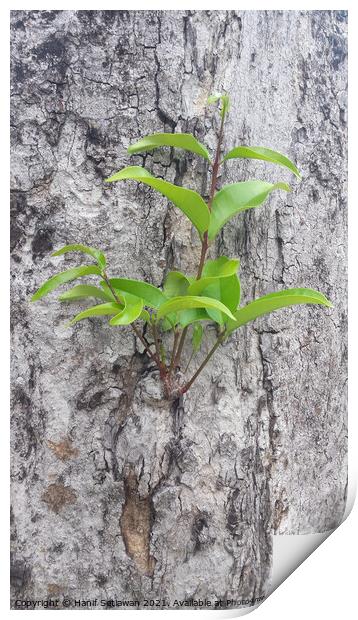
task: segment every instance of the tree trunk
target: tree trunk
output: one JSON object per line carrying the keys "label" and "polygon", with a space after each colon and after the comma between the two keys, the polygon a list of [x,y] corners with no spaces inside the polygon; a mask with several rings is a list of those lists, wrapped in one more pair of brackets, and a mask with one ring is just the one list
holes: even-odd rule
{"label": "tree trunk", "polygon": [[[251,599],[266,594],[271,570],[272,533],[322,532],[339,524],[345,506],[346,473],[346,12],[244,11],[13,11],[12,16],[12,207],[13,295],[12,537],[13,599],[63,598],[85,599],[160,600],[173,607],[175,599]],[[213,149],[219,116],[205,102],[211,91],[223,89],[230,93],[231,109],[225,131],[225,150],[237,144],[264,145],[289,154],[303,172],[302,183],[293,182],[293,194],[275,193],[263,208],[250,210],[228,223],[209,255],[240,256],[243,301],[290,286],[316,287],[333,301],[333,310],[307,306],[281,311],[237,331],[219,350],[185,397],[170,404],[162,398],[158,374],[129,328],[109,328],[107,320],[92,319],[67,330],[64,325],[81,306],[60,305],[54,297],[29,305],[29,296],[49,275],[79,263],[79,257],[50,258],[51,250],[76,241],[100,248],[107,253],[110,274],[144,279],[159,287],[169,269],[196,271],[200,253],[200,242],[184,217],[155,192],[134,183],[105,185],[102,179],[127,164],[143,165],[163,178],[208,194],[208,169],[201,159],[184,152],[164,149],[130,158],[125,148],[141,136],[156,131],[190,131]],[[220,184],[248,178],[293,181],[287,172],[264,163],[235,160],[224,165]]]}

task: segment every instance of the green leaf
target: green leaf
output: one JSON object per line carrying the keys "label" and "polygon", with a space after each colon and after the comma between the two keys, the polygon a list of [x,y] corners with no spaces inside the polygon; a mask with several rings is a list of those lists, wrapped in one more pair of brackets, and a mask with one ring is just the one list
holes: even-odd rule
{"label": "green leaf", "polygon": [[104,301],[109,301],[113,300],[113,296],[108,294],[104,291],[100,289],[95,286],[89,285],[77,285],[59,296],[59,301],[76,301],[87,298],[96,298],[101,299]]}
{"label": "green leaf", "polygon": [[113,278],[109,280],[110,284],[117,290],[129,293],[144,300],[145,305],[152,307],[157,308],[167,300],[167,299],[161,290],[150,284],[139,280],[126,279],[122,278]]}
{"label": "green leaf", "polygon": [[236,158],[245,158],[261,160],[276,164],[287,168],[297,176],[295,177],[302,178],[299,171],[293,162],[284,155],[276,151],[262,147],[256,147],[240,146],[234,148],[227,153],[223,159],[223,161]]}
{"label": "green leaf", "polygon": [[281,189],[289,193],[290,187],[285,183],[278,183],[272,184],[262,181],[252,180],[231,184],[223,187],[215,196],[213,200],[212,209],[208,234],[210,240],[214,239],[217,234],[224,225],[234,216],[242,211],[258,206],[263,203],[270,193],[277,189]]}
{"label": "green leaf", "polygon": [[53,253],[52,256],[59,256],[69,252],[76,251],[84,253],[94,257],[103,271],[106,267],[106,259],[103,253],[98,250],[97,249],[80,244],[73,244],[71,245],[67,245]]}
{"label": "green leaf", "polygon": [[70,321],[69,325],[73,325],[73,324],[86,318],[101,316],[106,315],[117,315],[122,309],[122,305],[115,303],[106,303],[104,304],[97,305],[83,311],[77,315]]}
{"label": "green leaf", "polygon": [[218,258],[214,259],[210,259],[205,262],[202,273],[204,277],[223,277],[235,274],[240,266],[240,259],[230,259],[223,255]]}
{"label": "green leaf", "polygon": [[193,353],[195,353],[199,351],[200,350],[203,336],[203,329],[202,325],[199,323],[194,325],[193,329],[192,340],[192,345]]}
{"label": "green leaf", "polygon": [[[203,277],[193,282],[189,287],[187,293],[191,295],[197,295],[202,293],[204,296],[213,298],[219,300],[232,311],[236,310],[240,300],[240,282],[236,274],[240,264],[239,259],[228,259],[225,255],[214,260],[208,260],[205,264],[203,270]],[[210,318],[222,325],[226,318],[217,309],[207,309],[206,311]]]}
{"label": "green leaf", "polygon": [[136,320],[141,315],[143,308],[143,299],[137,299],[139,300],[132,304],[126,303],[125,308],[119,313],[111,319],[109,323],[113,326],[120,325],[126,325],[130,324]]}
{"label": "green leaf", "polygon": [[150,315],[148,311],[144,309],[143,309],[139,317],[142,320],[149,323],[150,321]]}
{"label": "green leaf", "polygon": [[143,138],[128,148],[128,152],[131,154],[139,153],[145,151],[149,151],[159,147],[166,146],[180,148],[197,154],[208,160],[210,160],[209,154],[205,146],[198,142],[192,134],[184,133],[154,133]]}
{"label": "green leaf", "polygon": [[99,267],[90,265],[92,266],[82,266],[73,268],[60,273],[52,277],[45,282],[36,292],[32,297],[30,301],[37,301],[63,284],[69,282],[78,278],[82,276],[89,275],[101,275],[101,271]]}
{"label": "green leaf", "polygon": [[332,307],[331,302],[322,294],[315,290],[304,288],[299,288],[295,289],[290,289],[268,294],[248,304],[234,313],[235,317],[235,321],[228,321],[228,334],[236,329],[260,316],[267,314],[279,309],[294,305],[303,304],[320,304],[328,307]]}
{"label": "green leaf", "polygon": [[[240,301],[240,296],[241,290],[240,281],[236,274],[224,278],[220,278],[208,286],[202,293],[206,296],[219,300],[228,308],[233,312],[236,311]],[[207,309],[208,315],[215,321],[220,324],[222,324],[228,320],[222,313],[215,309]]]}
{"label": "green leaf", "polygon": [[178,312],[178,321],[181,327],[183,328],[199,321],[210,321],[212,320],[209,316],[206,310],[202,308],[191,309],[185,310]]}
{"label": "green leaf", "polygon": [[172,271],[168,273],[164,283],[163,291],[166,296],[170,298],[172,297],[185,295],[187,291],[188,287],[190,283],[186,276],[182,273],[178,271]]}
{"label": "green leaf", "polygon": [[221,102],[222,106],[220,114],[222,118],[224,118],[228,111],[230,106],[229,96],[227,94],[223,94],[218,92],[214,93],[208,97],[207,102],[210,106],[210,104],[214,104],[219,101]]}
{"label": "green leaf", "polygon": [[193,281],[187,289],[187,293],[190,295],[198,295],[210,285],[216,282],[221,278],[225,278],[236,274],[240,264],[239,259],[228,259],[225,255],[217,259],[206,261],[203,270],[203,276],[198,280]]}
{"label": "green leaf", "polygon": [[207,205],[199,194],[192,190],[176,186],[164,180],[153,177],[148,171],[141,167],[135,166],[130,166],[109,177],[106,181],[111,182],[129,179],[132,179],[146,184],[158,191],[165,196],[187,216],[201,235],[208,229],[210,218],[209,210]]}
{"label": "green leaf", "polygon": [[170,313],[193,308],[213,308],[219,310],[234,320],[235,319],[230,310],[220,302],[214,299],[205,297],[185,296],[172,298],[161,305],[156,316],[159,320]]}

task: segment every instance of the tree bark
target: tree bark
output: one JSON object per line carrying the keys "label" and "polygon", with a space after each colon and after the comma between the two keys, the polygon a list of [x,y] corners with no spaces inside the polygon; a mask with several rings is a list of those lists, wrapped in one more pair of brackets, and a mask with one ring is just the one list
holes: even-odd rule
{"label": "tree bark", "polygon": [[[346,13],[342,11],[165,11],[13,11],[12,16],[12,183],[13,332],[12,483],[12,598],[135,599],[160,598],[173,607],[174,599],[249,599],[266,594],[272,562],[272,534],[321,532],[339,524],[344,510],[346,478]],[[134,183],[105,185],[102,179],[127,164],[144,165],[155,174],[208,195],[209,175],[205,162],[187,153],[165,149],[129,158],[125,148],[141,136],[156,131],[189,131],[214,150],[219,118],[205,103],[210,92],[223,89],[230,93],[231,107],[224,138],[225,150],[239,144],[265,145],[288,154],[304,173],[290,195],[276,192],[264,206],[236,217],[224,229],[209,255],[240,256],[243,301],[291,286],[318,288],[334,302],[332,311],[311,306],[285,310],[244,327],[223,344],[188,393],[172,404],[163,400],[157,372],[145,356],[142,345],[128,328],[109,328],[107,320],[89,320],[67,330],[63,326],[81,306],[60,305],[54,297],[29,305],[30,294],[54,272],[80,263],[79,257],[50,258],[51,250],[76,241],[100,248],[107,253],[110,275],[140,278],[159,286],[171,268],[196,273],[201,244],[185,219],[157,194]],[[235,160],[223,166],[220,184],[248,178],[293,181],[287,172],[263,163]],[[208,329],[210,343],[215,329]]]}

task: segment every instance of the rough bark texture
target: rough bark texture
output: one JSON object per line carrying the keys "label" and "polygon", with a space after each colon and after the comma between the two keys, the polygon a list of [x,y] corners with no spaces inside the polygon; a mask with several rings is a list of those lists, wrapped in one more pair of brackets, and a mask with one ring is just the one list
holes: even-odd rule
{"label": "rough bark texture", "polygon": [[[270,579],[272,530],[281,533],[321,532],[338,524],[344,511],[346,476],[346,12],[225,12],[17,11],[12,13],[12,117],[13,383],[12,450],[13,598],[68,597],[137,599],[164,598],[169,602],[194,597],[246,599],[264,594]],[[154,192],[132,183],[104,186],[104,177],[130,163],[145,164],[153,173],[208,194],[208,172],[202,160],[179,151],[164,150],[131,158],[125,152],[130,142],[152,131],[190,131],[213,148],[218,121],[205,105],[209,92],[223,88],[230,92],[232,105],[225,133],[225,149],[240,143],[264,145],[283,151],[297,161],[304,177],[289,196],[279,192],[262,207],[245,213],[226,226],[210,256],[218,252],[240,257],[244,302],[264,293],[291,286],[317,287],[334,301],[334,310],[306,306],[282,311],[242,329],[225,344],[183,400],[170,405],[162,399],[157,375],[130,329],[109,327],[106,320],[88,320],[69,330],[62,327],[78,308],[61,307],[54,297],[31,306],[28,296],[60,266],[75,266],[79,258],[51,259],[50,251],[68,242],[82,242],[106,250],[111,273],[143,278],[158,286],[171,268],[195,272],[201,247],[185,218]],[[292,181],[289,174],[263,163],[231,161],[222,169],[225,182],[248,178]]]}

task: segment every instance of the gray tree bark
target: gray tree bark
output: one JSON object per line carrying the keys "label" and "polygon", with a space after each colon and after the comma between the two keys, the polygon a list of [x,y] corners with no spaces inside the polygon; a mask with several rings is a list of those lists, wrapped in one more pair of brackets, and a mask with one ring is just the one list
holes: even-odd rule
{"label": "gray tree bark", "polygon": [[[13,599],[55,597],[144,600],[149,597],[167,600],[198,598],[248,599],[264,595],[270,582],[272,534],[320,532],[337,526],[345,509],[346,474],[346,12],[98,11],[14,11],[12,17],[12,256],[13,260],[12,573]],[[210,255],[240,256],[243,302],[265,293],[291,286],[318,288],[335,303],[332,311],[309,306],[277,312],[240,330],[221,348],[183,400],[170,405],[162,398],[158,376],[130,329],[109,327],[106,320],[90,320],[66,330],[64,324],[79,308],[59,305],[54,296],[31,306],[28,296],[55,271],[80,263],[78,258],[50,259],[51,250],[76,241],[104,249],[112,274],[145,279],[158,286],[171,268],[195,272],[200,252],[199,240],[183,217],[154,192],[132,183],[106,186],[102,179],[128,163],[144,164],[155,174],[208,195],[208,169],[199,158],[177,151],[164,150],[130,158],[125,148],[140,136],[156,131],[190,131],[213,149],[218,120],[205,102],[209,93],[222,88],[231,94],[231,109],[225,133],[225,149],[241,144],[264,145],[285,152],[296,161],[304,176],[288,196],[278,193],[263,207],[242,214],[225,227]],[[224,166],[220,183],[249,178],[293,181],[288,173],[258,162],[231,161]]]}

